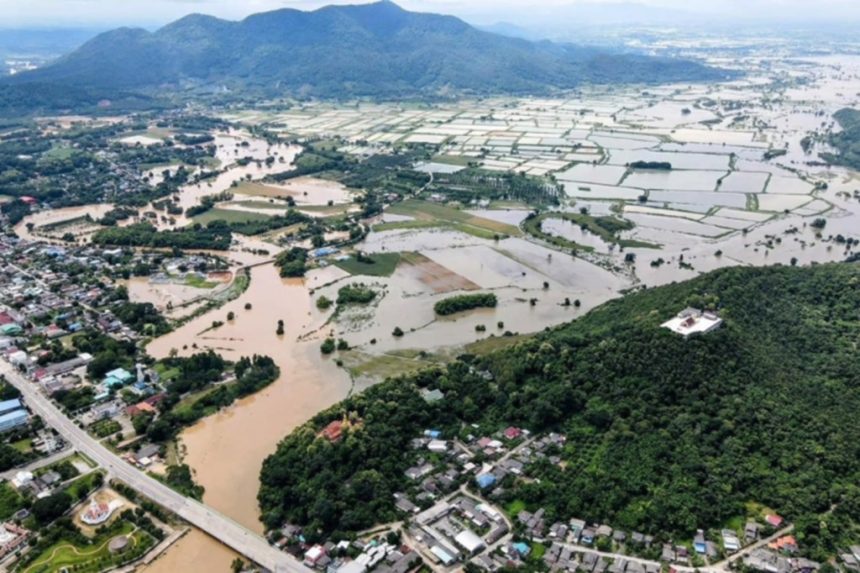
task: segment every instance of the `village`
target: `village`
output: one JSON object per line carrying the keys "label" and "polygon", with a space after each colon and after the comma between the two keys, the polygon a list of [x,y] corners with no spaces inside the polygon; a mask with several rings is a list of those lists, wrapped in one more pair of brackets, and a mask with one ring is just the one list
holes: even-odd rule
{"label": "village", "polygon": [[[699,530],[692,539],[673,541],[657,536],[574,518],[549,522],[542,507],[530,512],[519,504],[500,506],[505,483],[529,479],[529,468],[537,461],[562,464],[559,454],[567,439],[561,434],[532,435],[528,430],[511,426],[489,436],[469,436],[470,440],[446,439],[439,431],[430,429],[412,441],[412,448],[420,453],[416,464],[405,471],[410,489],[394,494],[395,505],[402,519],[354,539],[331,540],[324,543],[307,544],[300,527],[288,524],[271,536],[277,546],[296,553],[306,565],[327,573],[406,572],[419,561],[438,573],[466,570],[496,571],[521,567],[587,573],[643,573],[744,570],[765,573],[814,573],[822,564],[801,557],[799,543],[792,534],[793,525],[775,513],[764,513],[743,523],[738,529]],[[319,439],[337,442],[343,437],[343,422],[335,420],[320,432]],[[851,547],[839,558],[846,569],[853,569],[857,562],[854,555],[860,547]],[[426,392],[425,399],[434,400],[438,391]]]}

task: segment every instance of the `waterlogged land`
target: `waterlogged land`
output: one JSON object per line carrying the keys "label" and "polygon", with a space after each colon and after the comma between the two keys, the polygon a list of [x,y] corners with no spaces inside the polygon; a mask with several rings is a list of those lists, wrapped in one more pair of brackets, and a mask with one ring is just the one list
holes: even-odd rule
{"label": "waterlogged land", "polygon": [[[233,278],[251,264],[250,287],[236,299],[189,321],[146,347],[155,358],[212,349],[230,359],[257,353],[274,357],[282,377],[265,389],[182,432],[179,452],[205,490],[204,500],[248,527],[260,531],[256,498],[260,465],[286,434],[324,408],[382,378],[448,360],[465,349],[478,352],[574,319],[631,288],[681,281],[723,266],[814,263],[841,260],[853,251],[860,226],[859,177],[851,170],[823,165],[817,155],[829,149],[820,136],[809,147],[800,141],[830,127],[832,113],[850,104],[860,89],[860,58],[834,58],[802,62],[740,62],[751,75],[728,84],[586,92],[562,99],[487,100],[420,108],[365,104],[344,109],[312,103],[283,111],[233,113],[226,119],[300,138],[324,139],[343,156],[361,161],[419,145],[429,154],[414,166],[418,173],[433,173],[428,183],[421,179],[361,223],[367,237],[317,261],[304,279],[282,279],[270,260],[285,247],[313,248],[311,239],[291,239],[307,222],[250,236],[234,234],[229,251],[219,253],[229,262]],[[208,197],[218,197],[214,207],[195,216],[159,214],[154,222],[163,229],[216,221],[266,221],[291,206],[327,225],[323,240],[336,243],[350,238],[342,219],[366,209],[364,190],[344,185],[344,173],[328,171],[278,182],[265,178],[289,170],[303,147],[260,140],[239,127],[213,131],[215,176],[181,185],[171,197],[181,211],[199,205]],[[99,227],[90,220],[104,216],[112,205],[101,204],[40,212],[23,219],[15,229],[22,237],[58,241],[67,231],[83,242]],[[230,287],[229,279],[219,286],[174,284],[133,277],[128,287],[132,300],[153,303],[177,319],[202,309],[202,302],[185,303]],[[183,570],[191,565],[225,570],[233,555],[202,534],[193,531],[153,565],[151,571]],[[545,183],[539,202],[516,196],[468,195],[470,189],[489,190],[515,173]],[[448,297],[477,292],[495,294],[499,304],[441,317],[433,305]],[[335,301],[348,285],[373,290],[371,302],[323,305],[320,300]],[[150,132],[121,137],[124,146],[148,146],[170,134]],[[541,209],[540,233],[530,232],[526,219],[533,209]],[[614,230],[593,226],[600,217],[624,221]],[[345,344],[329,356],[320,351],[328,338]],[[146,172],[153,183],[163,177],[161,165]]]}

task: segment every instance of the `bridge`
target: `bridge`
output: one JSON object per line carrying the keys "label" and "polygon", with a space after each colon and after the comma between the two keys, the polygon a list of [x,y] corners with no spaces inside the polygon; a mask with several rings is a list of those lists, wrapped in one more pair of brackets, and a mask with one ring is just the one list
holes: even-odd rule
{"label": "bridge", "polygon": [[260,566],[277,573],[310,573],[312,571],[291,555],[274,548],[260,535],[242,526],[228,517],[202,503],[186,497],[135,468],[99,443],[67,417],[39,390],[38,386],[30,382],[6,361],[0,361],[0,374],[21,392],[27,406],[48,425],[52,427],[77,450],[90,458],[107,471],[109,475],[127,484],[140,493]]}

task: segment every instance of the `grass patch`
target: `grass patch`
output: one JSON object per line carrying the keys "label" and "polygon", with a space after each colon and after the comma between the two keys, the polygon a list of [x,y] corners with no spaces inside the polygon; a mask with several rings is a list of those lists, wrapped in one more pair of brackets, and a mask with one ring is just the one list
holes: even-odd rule
{"label": "grass patch", "polygon": [[526,502],[520,499],[516,499],[508,503],[505,507],[505,511],[511,518],[515,518],[518,514],[526,509]]}
{"label": "grass patch", "polygon": [[369,258],[372,262],[360,262],[356,256],[351,256],[349,259],[341,261],[335,261],[335,265],[345,271],[353,275],[360,275],[382,277],[387,277],[392,275],[400,260],[401,253],[376,253],[364,257],[365,259]]}
{"label": "grass patch", "polygon": [[433,157],[430,161],[437,163],[466,167],[468,167],[471,162],[477,162],[476,158],[463,156],[457,156],[441,154]]}
{"label": "grass patch", "polygon": [[27,453],[32,451],[32,439],[26,438],[13,443],[12,442],[11,446],[18,451],[22,453]]}
{"label": "grass patch", "polygon": [[209,290],[215,287],[220,283],[208,281],[204,278],[198,275],[194,274],[190,274],[185,277],[184,285],[196,288],[205,289]]}
{"label": "grass patch", "polygon": [[103,471],[94,471],[80,477],[71,482],[65,490],[74,500],[81,499],[95,488],[95,480],[99,478],[96,477],[100,475],[103,480],[104,476]]}
{"label": "grass patch", "polygon": [[220,220],[230,223],[240,223],[257,222],[269,220],[273,215],[255,212],[239,211],[218,208],[214,208],[191,219],[196,223],[199,223],[204,226],[213,221]]}
{"label": "grass patch", "polygon": [[55,146],[41,155],[41,159],[51,161],[62,161],[71,158],[74,152],[74,148],[63,146]]}
{"label": "grass patch", "polygon": [[23,506],[24,500],[11,485],[7,480],[0,482],[0,521],[4,521],[9,518]]}
{"label": "grass patch", "polygon": [[519,236],[523,233],[515,226],[472,215],[464,211],[444,205],[418,200],[408,200],[388,208],[391,213],[413,217],[414,221],[387,223],[377,226],[376,230],[384,230],[389,225],[397,225],[401,223],[412,224],[399,228],[417,228],[415,224],[422,225],[422,229],[430,226],[447,227],[483,238],[493,239],[496,235]]}
{"label": "grass patch", "polygon": [[560,248],[588,252],[593,252],[593,247],[579,244],[563,237],[544,232],[541,227],[542,222],[550,218],[561,219],[574,223],[586,231],[601,238],[604,242],[618,245],[625,248],[660,248],[659,245],[637,240],[619,238],[621,232],[633,229],[635,225],[631,222],[614,216],[601,216],[597,217],[586,214],[575,213],[548,212],[526,219],[523,226],[527,233],[546,241]]}
{"label": "grass patch", "polygon": [[470,343],[465,346],[465,351],[470,354],[481,355],[486,355],[499,350],[511,347],[529,337],[526,335],[515,335],[513,336],[493,336],[477,341]]}
{"label": "grass patch", "polygon": [[438,364],[429,356],[422,358],[417,351],[413,353],[405,352],[380,355],[372,355],[357,351],[348,351],[340,354],[350,374],[356,377],[364,377],[381,380],[392,377],[415,372]]}
{"label": "grass patch", "polygon": [[93,424],[89,428],[90,432],[100,438],[104,438],[118,432],[122,429],[122,425],[115,420],[109,419],[101,420]]}
{"label": "grass patch", "polygon": [[[114,567],[140,557],[155,544],[155,540],[147,533],[141,530],[135,530],[134,524],[125,521],[94,538],[91,545],[79,545],[68,541],[62,540],[47,548],[27,567],[21,570],[25,573],[56,573],[64,570],[85,573],[93,573]],[[113,554],[109,551],[110,541],[120,535],[129,536],[130,542],[129,547],[123,553]]]}

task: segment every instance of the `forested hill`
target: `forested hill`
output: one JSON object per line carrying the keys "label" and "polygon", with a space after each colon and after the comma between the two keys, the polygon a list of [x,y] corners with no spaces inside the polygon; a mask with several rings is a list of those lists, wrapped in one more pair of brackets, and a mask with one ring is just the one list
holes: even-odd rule
{"label": "forested hill", "polygon": [[841,127],[841,131],[830,136],[830,144],[839,152],[835,154],[823,153],[822,157],[831,163],[842,165],[856,169],[860,169],[860,110],[849,108],[844,108],[835,113],[834,117]]}
{"label": "forested hill", "polygon": [[124,28],[101,34],[55,64],[5,80],[8,85],[24,85],[33,82],[110,90],[205,87],[236,92],[253,89],[256,93],[327,97],[379,96],[392,97],[460,93],[530,93],[577,86],[587,83],[659,83],[725,79],[728,73],[688,61],[626,54],[546,42],[536,43],[481,31],[454,17],[405,11],[388,0],[372,4],[327,7],[309,12],[287,9],[253,15],[237,23],[201,15],[190,15],[152,33],[139,29]]}
{"label": "forested hill", "polygon": [[[509,484],[505,500],[524,499],[530,508],[547,507],[547,521],[579,517],[660,536],[690,536],[697,528],[718,527],[744,512],[744,503],[757,502],[776,509],[798,523],[799,531],[819,521],[806,518],[841,502],[829,520],[860,518],[860,359],[860,265],[844,263],[801,268],[787,267],[723,269],[690,281],[632,294],[599,307],[579,320],[489,356],[458,361],[442,370],[385,382],[332,408],[286,438],[263,466],[260,499],[265,524],[274,528],[286,520],[326,532],[358,530],[395,519],[392,494],[410,487],[404,473],[421,452],[410,449],[410,441],[428,428],[440,428],[447,437],[476,431],[464,424],[479,424],[481,436],[514,424],[538,432],[554,429],[567,435],[564,470],[547,463],[534,470],[541,482]],[[717,307],[726,323],[721,330],[685,340],[658,325],[688,305]],[[359,421],[338,444],[315,437],[320,427],[346,414]],[[418,392],[421,387],[442,389],[445,399],[427,405]]]}

